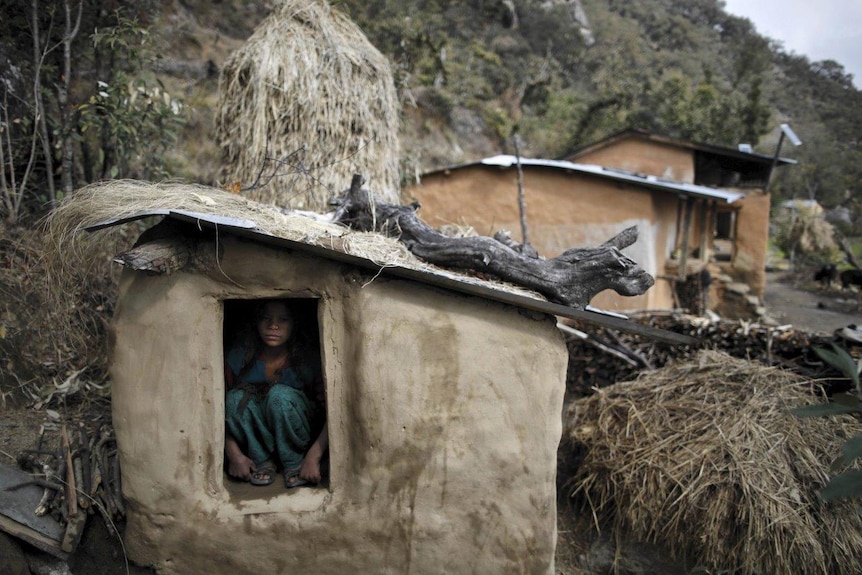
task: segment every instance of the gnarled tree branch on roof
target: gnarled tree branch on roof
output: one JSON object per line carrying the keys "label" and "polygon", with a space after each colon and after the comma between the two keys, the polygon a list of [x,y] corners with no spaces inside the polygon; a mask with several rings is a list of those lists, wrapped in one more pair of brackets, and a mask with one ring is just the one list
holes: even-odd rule
{"label": "gnarled tree branch on roof", "polygon": [[582,309],[602,290],[611,289],[622,295],[631,296],[641,295],[655,283],[653,277],[620,251],[637,240],[637,229],[631,226],[597,248],[573,248],[554,258],[544,259],[528,256],[493,238],[479,237],[452,238],[435,231],[419,219],[416,213],[419,207],[416,203],[404,206],[397,206],[381,202],[368,190],[362,188],[363,178],[355,175],[350,188],[338,201],[335,220],[359,231],[376,231],[399,239],[416,256],[435,265],[493,275],[501,279],[539,292],[553,302]]}

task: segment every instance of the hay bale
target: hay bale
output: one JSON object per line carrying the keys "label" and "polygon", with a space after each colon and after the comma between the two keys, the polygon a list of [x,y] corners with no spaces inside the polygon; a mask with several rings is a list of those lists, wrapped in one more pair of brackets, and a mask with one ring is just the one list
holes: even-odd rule
{"label": "hay bale", "polygon": [[279,3],[242,48],[233,53],[224,66],[219,81],[219,101],[216,122],[216,138],[222,150],[225,182],[239,182],[251,199],[284,207],[324,212],[330,199],[349,187],[352,174],[361,173],[385,202],[400,203],[399,179],[398,104],[392,73],[386,58],[372,46],[360,29],[341,13],[330,8],[325,1],[286,0]]}
{"label": "hay bale", "polygon": [[582,458],[568,485],[575,496],[591,509],[600,524],[610,525],[619,537],[625,534],[667,546],[673,555],[712,569],[744,573],[858,573],[858,552],[862,547],[862,521],[855,501],[823,502],[817,493],[828,480],[827,470],[844,442],[858,431],[859,423],[850,416],[826,418],[798,418],[788,413],[789,408],[823,401],[812,394],[810,383],[794,374],[713,351],[702,351],[694,361],[643,374],[635,380],[610,386],[569,406],[564,451]]}

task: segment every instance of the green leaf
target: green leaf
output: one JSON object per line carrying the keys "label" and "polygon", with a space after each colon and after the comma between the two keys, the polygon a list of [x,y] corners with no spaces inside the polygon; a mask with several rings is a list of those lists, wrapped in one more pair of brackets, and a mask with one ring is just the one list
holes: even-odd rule
{"label": "green leaf", "polygon": [[858,407],[860,403],[858,398],[855,395],[847,393],[838,393],[831,396],[832,402],[845,406]]}
{"label": "green leaf", "polygon": [[839,455],[835,460],[833,460],[829,467],[830,472],[837,473],[847,466],[847,464],[843,456]]}
{"label": "green leaf", "polygon": [[834,476],[820,494],[822,499],[826,501],[842,498],[847,498],[862,497],[862,470],[854,469]]}
{"label": "green leaf", "polygon": [[858,406],[847,406],[834,403],[811,405],[794,408],[789,411],[798,417],[817,417],[852,413],[858,410]]}
{"label": "green leaf", "polygon": [[859,457],[862,457],[862,434],[858,434],[850,439],[843,445],[842,450],[843,459],[848,463]]}
{"label": "green leaf", "polygon": [[819,356],[827,363],[843,372],[849,378],[853,381],[854,387],[858,387],[859,383],[859,376],[856,365],[850,355],[842,348],[832,343],[833,352],[822,348],[814,348],[815,353]]}

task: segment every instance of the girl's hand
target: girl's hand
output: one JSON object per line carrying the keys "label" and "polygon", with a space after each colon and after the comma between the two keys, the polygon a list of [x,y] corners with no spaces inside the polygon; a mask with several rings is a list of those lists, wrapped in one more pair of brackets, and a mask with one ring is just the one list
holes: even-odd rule
{"label": "girl's hand", "polygon": [[246,481],[250,480],[252,473],[256,471],[256,467],[251,459],[241,453],[237,456],[228,456],[229,465],[228,470],[228,474],[234,478],[241,479]]}

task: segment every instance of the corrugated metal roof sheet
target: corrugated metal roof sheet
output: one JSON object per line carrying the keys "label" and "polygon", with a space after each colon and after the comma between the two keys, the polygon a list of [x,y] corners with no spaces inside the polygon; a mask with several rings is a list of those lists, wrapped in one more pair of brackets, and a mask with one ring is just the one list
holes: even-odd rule
{"label": "corrugated metal roof sheet", "polygon": [[589,164],[580,164],[567,161],[539,159],[520,158],[510,155],[500,155],[479,160],[480,164],[489,166],[510,167],[516,166],[519,160],[522,166],[535,166],[589,174],[618,181],[637,184],[657,190],[732,203],[744,197],[744,193],[736,192],[710,187],[665,180],[652,175],[641,174]]}
{"label": "corrugated metal roof sheet", "polygon": [[155,209],[137,213],[133,216],[99,222],[85,229],[93,231],[152,216],[163,216],[192,224],[199,228],[210,228],[222,233],[228,233],[278,248],[296,250],[332,260],[371,270],[377,273],[413,280],[440,288],[483,298],[539,312],[583,321],[682,345],[692,345],[697,343],[696,338],[636,323],[617,313],[604,311],[588,306],[583,310],[549,302],[537,294],[533,296],[495,288],[493,283],[443,269],[416,269],[390,264],[383,265],[372,260],[343,252],[323,246],[280,237],[264,232],[258,228],[252,220],[231,218],[205,213],[167,209]]}

